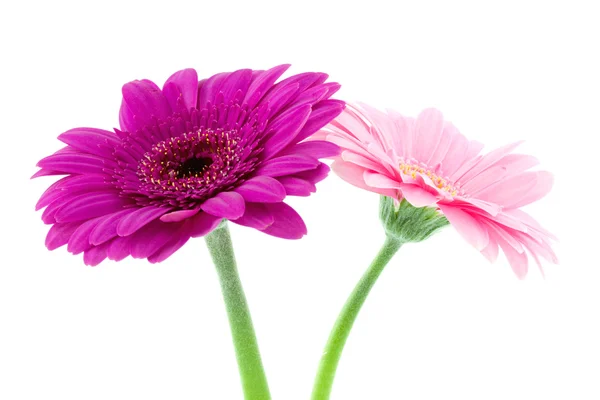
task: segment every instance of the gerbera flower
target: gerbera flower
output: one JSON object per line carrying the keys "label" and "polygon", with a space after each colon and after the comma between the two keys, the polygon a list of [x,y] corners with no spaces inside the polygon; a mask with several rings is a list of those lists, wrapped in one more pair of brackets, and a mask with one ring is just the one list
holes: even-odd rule
{"label": "gerbera flower", "polygon": [[552,185],[552,176],[546,171],[528,171],[538,163],[536,159],[530,156],[511,153],[520,143],[511,144],[480,156],[483,145],[467,139],[435,109],[424,110],[416,119],[405,117],[393,111],[385,113],[363,104],[359,106],[347,107],[343,113],[313,138],[327,140],[340,146],[342,150],[331,167],[341,178],[354,185],[381,195],[380,216],[386,232],[386,239],[381,249],[348,298],[334,325],[322,355],[312,393],[312,400],[329,400],[336,371],[346,340],[364,302],[384,268],[404,243],[423,241],[449,223],[470,243],[493,262],[496,258],[501,247],[515,273],[520,279],[526,275],[528,267],[528,253],[540,264],[538,256],[556,262],[550,243],[553,236],[520,208],[541,198],[548,193]]}
{"label": "gerbera flower", "polygon": [[40,169],[34,176],[67,175],[49,187],[39,200],[36,209],[45,208],[41,220],[52,225],[45,243],[50,251],[66,244],[69,251],[75,254],[83,252],[85,264],[96,265],[105,259],[120,260],[130,255],[135,258],[146,258],[151,262],[162,262],[193,237],[203,236],[215,229],[223,218],[285,239],[298,239],[306,233],[306,227],[297,212],[283,202],[287,195],[306,196],[315,191],[315,184],[324,178],[330,169],[318,159],[336,154],[338,147],[328,142],[303,142],[342,111],[344,102],[329,99],[339,88],[338,83],[325,83],[327,74],[310,72],[292,76],[274,84],[289,66],[281,65],[266,71],[244,69],[229,73],[221,73],[199,81],[195,70],[187,69],[174,73],[161,88],[149,80],[138,80],[125,84],[119,116],[120,128],[110,131],[92,128],[75,128],[58,136],[67,146],[38,162]]}
{"label": "gerbera flower", "polygon": [[528,268],[528,252],[539,264],[538,255],[551,262],[558,262],[549,242],[555,238],[520,208],[545,196],[552,187],[553,176],[547,171],[530,171],[538,162],[533,156],[511,153],[521,142],[507,145],[484,155],[480,155],[483,145],[475,141],[470,141],[449,122],[445,121],[441,112],[434,109],[426,109],[415,119],[391,111],[385,113],[363,104],[361,106],[349,107],[318,136],[342,147],[342,152],[331,167],[341,178],[358,187],[390,197],[396,200],[405,199],[414,207],[434,207],[441,212],[463,237],[491,261],[495,260],[501,247],[515,273],[520,279],[526,275]]}

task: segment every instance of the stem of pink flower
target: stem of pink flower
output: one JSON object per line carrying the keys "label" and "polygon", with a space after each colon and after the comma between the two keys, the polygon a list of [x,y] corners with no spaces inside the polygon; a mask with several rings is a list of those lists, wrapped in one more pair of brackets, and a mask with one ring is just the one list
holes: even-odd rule
{"label": "stem of pink flower", "polygon": [[229,320],[245,400],[267,400],[271,398],[265,373],[263,367],[256,337],[246,299],[238,273],[230,235],[226,223],[222,223],[219,227],[205,237],[205,240],[218,273],[224,300]]}
{"label": "stem of pink flower", "polygon": [[367,270],[362,277],[346,302],[337,319],[331,332],[323,353],[315,380],[311,400],[329,400],[336,371],[344,346],[360,310],[373,286],[377,280],[384,268],[402,245],[402,241],[388,235],[384,244],[375,258]]}

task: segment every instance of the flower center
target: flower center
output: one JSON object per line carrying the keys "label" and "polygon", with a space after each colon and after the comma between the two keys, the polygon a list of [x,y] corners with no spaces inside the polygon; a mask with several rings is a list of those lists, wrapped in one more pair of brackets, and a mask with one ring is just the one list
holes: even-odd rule
{"label": "flower center", "polygon": [[137,174],[145,191],[157,193],[179,192],[191,189],[202,189],[207,188],[227,175],[239,160],[240,154],[238,147],[238,139],[235,131],[229,131],[205,129],[189,133],[160,142],[152,147],[138,164]]}
{"label": "flower center", "polygon": [[181,164],[176,170],[176,178],[187,178],[193,176],[197,177],[205,172],[205,171],[213,162],[212,158],[208,157],[202,157],[198,158],[194,157],[189,159]]}
{"label": "flower center", "polygon": [[460,193],[460,189],[448,180],[436,174],[427,168],[422,166],[416,165],[409,163],[403,162],[399,164],[400,171],[406,175],[410,175],[414,180],[418,174],[422,176],[427,176],[431,181],[435,187],[450,194],[451,196],[455,196]]}

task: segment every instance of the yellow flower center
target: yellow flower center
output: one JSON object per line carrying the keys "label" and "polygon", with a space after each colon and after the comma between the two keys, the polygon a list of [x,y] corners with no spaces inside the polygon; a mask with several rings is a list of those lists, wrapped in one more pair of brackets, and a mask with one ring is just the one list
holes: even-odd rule
{"label": "yellow flower center", "polygon": [[424,167],[404,162],[399,165],[400,171],[406,175],[410,175],[414,180],[418,174],[428,177],[433,183],[437,188],[448,193],[452,196],[456,196],[459,192],[459,189],[454,186],[451,182],[444,178],[439,176],[428,169]]}

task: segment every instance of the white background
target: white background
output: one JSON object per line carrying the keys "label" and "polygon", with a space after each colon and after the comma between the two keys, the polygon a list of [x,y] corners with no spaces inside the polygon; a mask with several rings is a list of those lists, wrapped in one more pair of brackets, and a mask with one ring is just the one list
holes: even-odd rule
{"label": "white background", "polygon": [[[599,17],[593,1],[537,2],[351,2],[304,1],[292,4],[251,1],[240,3],[195,0],[191,2],[3,2],[0,8],[1,83],[0,222],[0,399],[242,399],[242,395],[218,282],[202,239],[193,240],[165,263],[153,266],[143,260],[110,261],[92,269],[63,248],[50,253],[43,247],[46,230],[33,206],[52,178],[30,181],[37,160],[61,147],[55,136],[71,127],[117,127],[121,84],[133,79],[148,78],[161,84],[175,70],[194,66],[202,77],[244,67],[263,69],[282,63],[293,63],[290,73],[323,70],[344,86],[337,98],[363,101],[413,115],[426,106],[436,106],[469,137],[487,143],[487,149],[525,138],[521,151],[537,155],[545,169],[555,172],[556,184],[549,197],[526,209],[559,237],[560,266],[547,265],[545,281],[534,266],[525,281],[517,281],[503,256],[492,266],[450,228],[422,244],[405,246],[384,272],[359,316],[341,361],[332,399],[600,399],[600,263],[598,259],[598,143],[600,106]],[[305,218],[310,234],[300,241],[285,241],[233,225],[232,229],[241,275],[249,300],[274,399],[308,399],[320,352],[338,310],[384,239],[377,217],[377,196],[351,187],[334,176],[320,184],[316,196],[289,200]]]}

